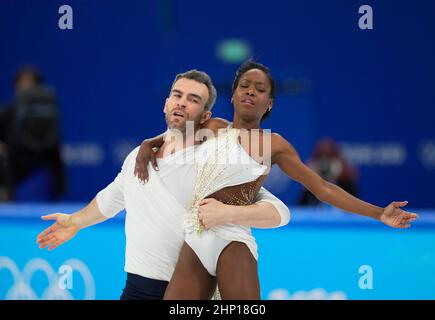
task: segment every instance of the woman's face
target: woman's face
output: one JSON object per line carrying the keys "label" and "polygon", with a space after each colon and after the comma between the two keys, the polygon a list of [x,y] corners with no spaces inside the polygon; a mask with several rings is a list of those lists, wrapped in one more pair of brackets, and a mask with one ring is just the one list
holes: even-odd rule
{"label": "woman's face", "polygon": [[250,69],[241,76],[233,95],[233,101],[234,107],[239,116],[246,121],[252,121],[261,119],[265,112],[272,107],[273,101],[270,97],[271,87],[268,76],[262,71],[258,69]]}

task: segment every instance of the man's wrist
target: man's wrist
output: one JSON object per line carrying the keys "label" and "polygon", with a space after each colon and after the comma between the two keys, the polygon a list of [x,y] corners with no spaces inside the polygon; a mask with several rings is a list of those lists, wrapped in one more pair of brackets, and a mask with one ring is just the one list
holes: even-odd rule
{"label": "man's wrist", "polygon": [[69,224],[77,229],[77,231],[81,229],[83,227],[80,224],[80,220],[76,213],[69,215]]}
{"label": "man's wrist", "polygon": [[242,212],[244,208],[244,206],[228,205],[228,210],[226,210],[227,214],[227,223],[232,224],[237,224],[238,218],[243,214]]}

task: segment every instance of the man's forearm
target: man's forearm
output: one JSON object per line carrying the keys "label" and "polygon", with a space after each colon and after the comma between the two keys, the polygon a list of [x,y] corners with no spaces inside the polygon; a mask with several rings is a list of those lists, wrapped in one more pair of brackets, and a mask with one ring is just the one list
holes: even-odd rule
{"label": "man's forearm", "polygon": [[97,201],[95,197],[86,207],[82,209],[71,215],[71,221],[78,229],[82,229],[87,227],[104,221],[109,219],[101,213],[97,203]]}
{"label": "man's forearm", "polygon": [[365,216],[373,218],[379,220],[381,215],[383,211],[383,208],[379,207],[363,201],[353,196],[338,186],[334,184],[328,182],[326,185],[326,191],[323,196],[318,199],[345,211],[359,214]]}
{"label": "man's forearm", "polygon": [[242,206],[232,206],[233,210],[229,210],[230,219],[230,223],[234,224],[239,225],[247,226],[257,228],[272,228],[276,227],[280,224],[281,220],[280,214],[279,214],[277,209],[271,203],[265,202],[258,202],[252,205]]}

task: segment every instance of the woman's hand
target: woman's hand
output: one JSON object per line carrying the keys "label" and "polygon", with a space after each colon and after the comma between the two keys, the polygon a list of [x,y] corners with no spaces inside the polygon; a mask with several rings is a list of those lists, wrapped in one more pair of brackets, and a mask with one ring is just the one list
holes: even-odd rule
{"label": "woman's hand", "polygon": [[408,204],[407,200],[402,202],[393,202],[389,205],[383,209],[383,211],[380,217],[380,221],[391,227],[396,228],[409,228],[412,222],[418,218],[418,215],[416,214],[404,211],[400,208]]}
{"label": "woman's hand", "polygon": [[149,177],[147,167],[149,162],[151,162],[153,168],[158,171],[159,170],[157,164],[155,153],[153,149],[148,141],[143,141],[139,150],[138,154],[136,158],[136,162],[134,171],[134,175],[138,177],[141,182],[144,183],[148,181]]}

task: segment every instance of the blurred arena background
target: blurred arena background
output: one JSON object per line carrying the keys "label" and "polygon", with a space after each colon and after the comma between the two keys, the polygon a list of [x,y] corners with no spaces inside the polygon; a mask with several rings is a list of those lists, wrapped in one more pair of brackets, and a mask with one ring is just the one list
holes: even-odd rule
{"label": "blurred arena background", "polygon": [[[0,206],[0,299],[118,299],[125,282],[123,214],[105,223],[80,232],[73,240],[52,252],[38,249],[35,238],[48,224],[40,221],[40,215],[53,212],[72,213],[89,201],[116,176],[125,156],[144,139],[165,131],[163,104],[176,74],[194,68],[207,71],[219,91],[213,113],[217,117],[232,118],[231,86],[237,67],[246,59],[252,57],[268,66],[278,84],[277,96],[271,116],[262,125],[279,133],[292,143],[304,161],[313,163],[320,142],[329,140],[347,163],[337,170],[350,166],[354,192],[362,199],[384,207],[392,201],[409,200],[407,210],[418,213],[421,217],[410,230],[393,230],[376,222],[354,216],[326,206],[302,201],[304,189],[278,171],[272,170],[265,186],[288,205],[292,213],[292,223],[280,229],[254,231],[259,243],[259,268],[263,299],[435,299],[435,95],[435,3],[431,1],[354,0],[302,1],[218,1],[214,2],[163,0],[133,1],[19,1],[5,0],[0,3],[0,113],[21,98],[16,94],[16,76],[21,67],[30,66],[39,70],[50,95],[55,97],[56,131],[62,165],[62,192],[41,192],[57,185],[51,178],[38,171],[28,175],[16,187],[14,197],[5,197]],[[73,9],[73,29],[59,29],[60,7],[65,3]],[[359,7],[369,4],[373,10],[373,29],[361,30]],[[59,284],[65,271],[62,266],[74,268],[74,287],[62,288]],[[361,286],[361,278],[371,272],[374,276],[371,288]],[[9,171],[1,171],[0,184]],[[8,123],[0,122],[2,132]],[[334,170],[330,163],[325,170]]]}

